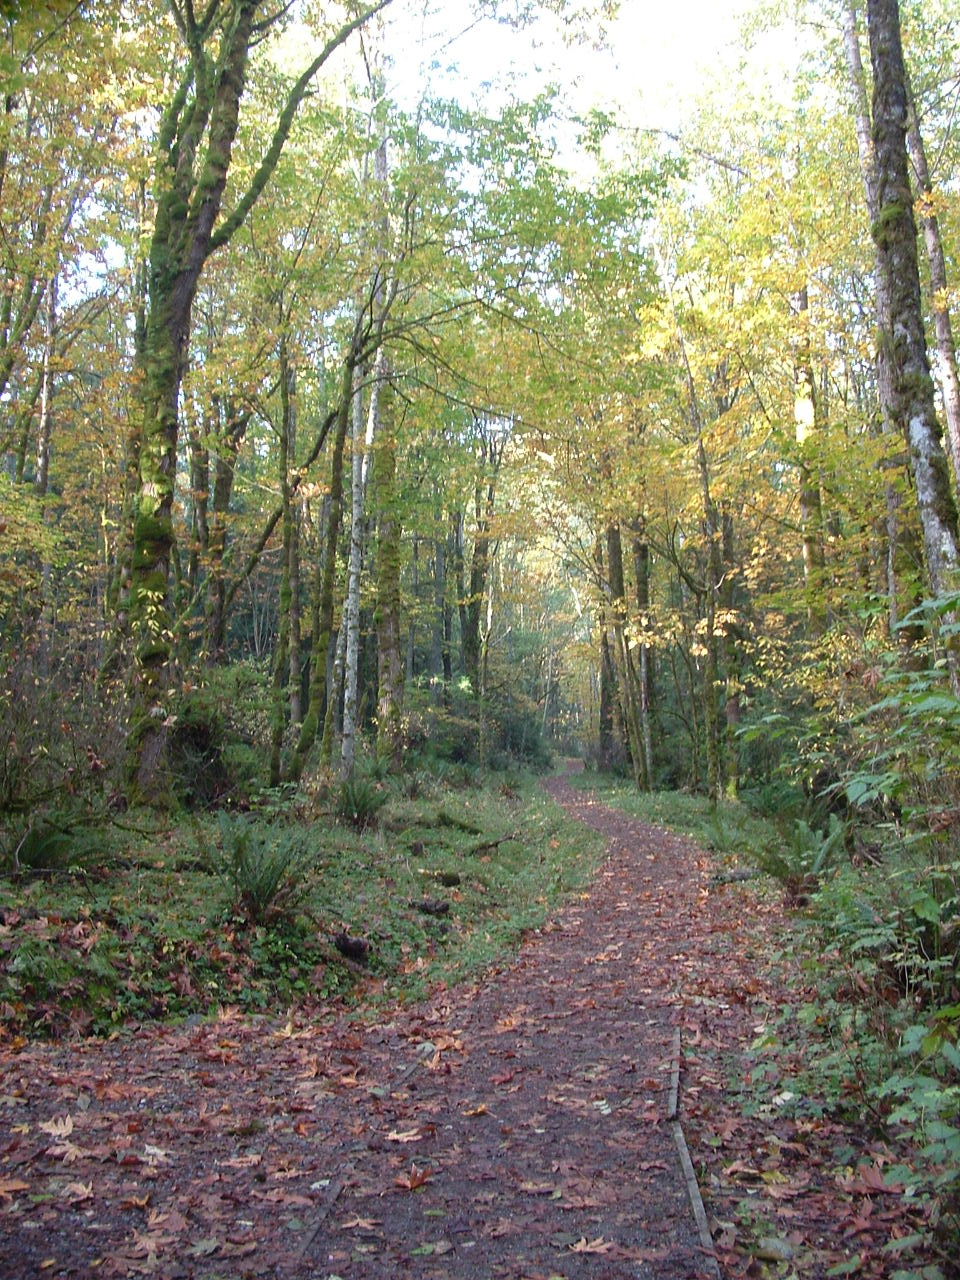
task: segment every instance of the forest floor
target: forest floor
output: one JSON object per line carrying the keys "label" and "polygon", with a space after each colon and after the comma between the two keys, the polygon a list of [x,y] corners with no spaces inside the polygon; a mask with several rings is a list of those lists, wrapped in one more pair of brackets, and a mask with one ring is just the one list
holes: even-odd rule
{"label": "forest floor", "polygon": [[[285,1022],[224,1013],[218,1022],[152,1026],[104,1041],[25,1045],[0,1057],[0,1277],[300,1277],[376,1280],[388,1277],[529,1280],[686,1280],[746,1276],[892,1275],[898,1264],[884,1247],[916,1230],[909,1207],[883,1184],[884,1150],[823,1117],[750,1102],[757,1063],[750,1049],[783,1004],[784,965],[773,959],[786,925],[778,902],[754,883],[717,883],[710,857],[691,842],[602,806],[561,777],[546,783],[553,797],[608,840],[609,855],[593,885],[526,941],[514,963],[474,985],[436,991],[428,1003],[374,1015]],[[679,1112],[702,1182],[716,1248],[708,1254],[701,1244],[669,1115],[678,1031],[682,1047]]]}

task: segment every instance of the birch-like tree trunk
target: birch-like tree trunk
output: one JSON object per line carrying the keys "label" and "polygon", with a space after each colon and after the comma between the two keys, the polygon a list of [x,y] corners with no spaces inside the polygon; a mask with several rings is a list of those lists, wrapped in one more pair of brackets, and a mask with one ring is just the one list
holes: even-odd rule
{"label": "birch-like tree trunk", "polygon": [[889,345],[893,372],[891,415],[906,435],[922,530],[927,571],[932,591],[940,597],[956,589],[960,560],[956,512],[935,404],[923,322],[915,224],[906,145],[908,103],[897,0],[868,0],[868,25],[874,82],[873,105],[873,142],[877,187],[877,215],[872,226],[879,264],[888,291],[889,313],[883,341]]}
{"label": "birch-like tree trunk", "polygon": [[372,389],[369,410],[365,416],[363,391],[359,379],[354,390],[352,436],[351,503],[350,545],[347,582],[342,624],[345,635],[343,710],[343,724],[341,744],[341,773],[347,779],[353,772],[356,754],[359,675],[361,578],[366,527],[365,500],[371,453],[378,417],[375,401],[378,397],[378,382],[375,376]]}
{"label": "birch-like tree trunk", "polygon": [[955,484],[960,478],[960,378],[949,301],[947,270],[934,189],[912,93],[907,83],[908,100],[907,145],[919,195],[918,203],[930,275],[931,303],[939,357],[939,375],[949,449],[953,462]]}
{"label": "birch-like tree trunk", "polygon": [[401,634],[401,521],[398,502],[397,447],[389,361],[382,348],[378,353],[377,368],[379,421],[376,432],[374,476],[378,522],[377,557],[377,595],[375,616],[378,663],[377,747],[379,755],[397,764],[402,748],[402,710],[404,683],[404,667]]}
{"label": "birch-like tree trunk", "polygon": [[281,416],[278,447],[278,464],[282,509],[282,552],[279,600],[279,631],[273,669],[271,721],[271,747],[269,777],[271,787],[277,787],[282,779],[282,753],[287,721],[287,700],[285,696],[285,683],[288,676],[292,606],[292,586],[291,575],[293,512],[290,478],[291,447],[295,438],[294,427],[295,409],[293,368],[290,362],[286,334],[281,334],[279,346]]}
{"label": "birch-like tree trunk", "polygon": [[822,503],[818,460],[816,454],[820,425],[815,382],[810,351],[808,290],[805,284],[798,292],[796,302],[798,328],[794,369],[794,421],[799,470],[799,494],[804,584],[807,604],[808,625],[814,636],[822,635],[826,627],[826,611],[823,604],[823,586],[824,556]]}

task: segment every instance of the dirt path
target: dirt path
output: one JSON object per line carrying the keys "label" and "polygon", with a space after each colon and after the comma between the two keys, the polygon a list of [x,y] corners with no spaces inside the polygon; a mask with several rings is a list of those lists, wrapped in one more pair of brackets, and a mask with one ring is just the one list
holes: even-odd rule
{"label": "dirt path", "polygon": [[373,1280],[378,1277],[642,1280],[695,1280],[715,1274],[700,1244],[667,1114],[674,1030],[680,1020],[690,927],[704,889],[697,851],[688,842],[596,805],[558,777],[547,784],[554,797],[610,841],[610,855],[591,891],[525,944],[515,964],[471,990],[451,992],[368,1029],[344,1022],[299,1028],[236,1019],[147,1033],[106,1043],[27,1047],[3,1060],[0,1081],[0,1276],[308,1277]]}

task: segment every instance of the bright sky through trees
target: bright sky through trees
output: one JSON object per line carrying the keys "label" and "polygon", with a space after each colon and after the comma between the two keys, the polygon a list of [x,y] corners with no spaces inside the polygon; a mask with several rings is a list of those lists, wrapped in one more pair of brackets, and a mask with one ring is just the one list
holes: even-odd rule
{"label": "bright sky through trees", "polygon": [[476,18],[472,0],[451,0],[426,13],[396,7],[389,19],[395,40],[394,75],[397,87],[412,98],[430,90],[475,101],[488,96],[493,100],[513,90],[526,96],[555,84],[575,111],[597,107],[627,115],[630,123],[649,128],[676,128],[691,102],[722,64],[730,62],[742,15],[750,1],[677,0],[667,7],[647,0],[623,0],[618,16],[608,25],[604,42],[569,41],[570,25],[546,13],[526,30],[514,30],[489,18]]}

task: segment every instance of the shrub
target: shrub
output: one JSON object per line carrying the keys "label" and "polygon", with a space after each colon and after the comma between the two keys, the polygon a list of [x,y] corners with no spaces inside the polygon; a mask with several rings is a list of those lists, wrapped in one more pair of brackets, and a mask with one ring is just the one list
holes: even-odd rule
{"label": "shrub", "polygon": [[302,894],[307,859],[304,831],[292,830],[240,816],[222,813],[218,815],[219,843],[213,850],[211,861],[213,868],[233,890],[237,908],[253,925],[265,925],[287,916]]}
{"label": "shrub", "polygon": [[341,782],[339,789],[336,809],[338,817],[362,831],[377,822],[378,815],[388,798],[387,790],[376,781],[360,774],[355,774]]}

